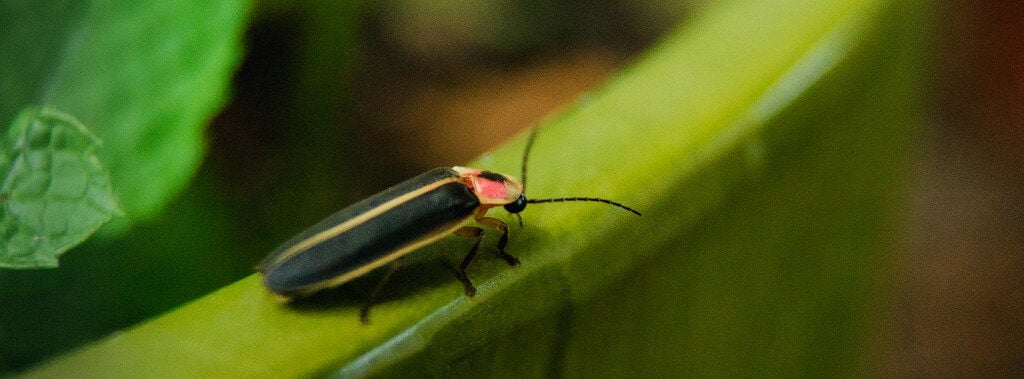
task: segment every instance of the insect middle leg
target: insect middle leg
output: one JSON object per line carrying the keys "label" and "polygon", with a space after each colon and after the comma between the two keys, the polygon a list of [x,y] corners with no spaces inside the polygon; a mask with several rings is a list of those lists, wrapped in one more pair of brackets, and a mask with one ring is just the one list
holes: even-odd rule
{"label": "insect middle leg", "polygon": [[[464,226],[453,233],[457,235],[465,237],[476,237],[477,241],[463,260],[457,272],[457,276],[464,285],[467,296],[474,296],[476,292],[476,288],[470,281],[466,272],[467,268],[475,257],[483,240],[483,229],[478,227]],[[520,264],[519,260],[511,255],[503,252],[508,242],[508,229],[507,224],[499,220],[488,217],[483,217],[477,220],[481,224],[503,231],[497,245],[499,256],[505,260],[510,266],[517,266]]]}
{"label": "insect middle leg", "polygon": [[476,294],[476,289],[469,279],[466,273],[466,270],[476,255],[483,239],[483,229],[478,227],[464,226],[454,232],[455,235],[466,237],[472,237],[477,238],[476,242],[461,263],[456,273],[457,276],[464,286],[466,295],[471,297]]}

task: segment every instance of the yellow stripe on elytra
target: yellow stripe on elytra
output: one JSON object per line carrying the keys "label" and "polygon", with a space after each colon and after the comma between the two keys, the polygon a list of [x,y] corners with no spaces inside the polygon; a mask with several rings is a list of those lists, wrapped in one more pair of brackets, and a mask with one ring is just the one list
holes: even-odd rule
{"label": "yellow stripe on elytra", "polygon": [[468,215],[465,219],[453,222],[453,226],[436,232],[423,237],[419,240],[402,247],[387,255],[361,266],[357,269],[343,274],[325,281],[318,282],[299,289],[296,293],[299,297],[308,295],[324,289],[340,285],[350,280],[365,274],[397,259],[412,251],[431,243],[450,234],[461,227],[464,222],[473,217]]}
{"label": "yellow stripe on elytra", "polygon": [[454,177],[440,180],[400,196],[371,209],[356,217],[330,228],[296,244],[284,252],[276,259],[272,265],[276,265],[289,259],[300,252],[305,250],[328,239],[332,238],[384,213],[409,200],[449,183],[457,182],[460,178]]}

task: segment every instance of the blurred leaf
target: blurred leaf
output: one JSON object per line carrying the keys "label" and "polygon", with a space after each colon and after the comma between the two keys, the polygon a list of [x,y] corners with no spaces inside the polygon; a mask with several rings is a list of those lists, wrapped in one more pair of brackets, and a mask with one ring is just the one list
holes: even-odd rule
{"label": "blurred leaf", "polygon": [[54,0],[44,3],[33,1],[7,1],[0,3],[0,30],[4,30],[4,38],[0,39],[0,55],[5,58],[0,60],[0,125],[8,125],[21,110],[30,104],[36,104],[48,87],[48,80],[52,75],[69,39],[73,38],[74,30],[86,13],[89,2],[66,0]]}
{"label": "blurred leaf", "polygon": [[0,94],[0,118],[9,119],[12,111],[35,104],[53,106],[72,115],[90,127],[104,142],[104,148],[99,152],[101,160],[110,171],[115,193],[130,218],[143,219],[155,215],[189,180],[202,156],[204,126],[223,102],[230,75],[240,56],[240,41],[250,2],[240,0],[209,2],[158,2],[115,0],[90,2],[44,2],[20,1],[4,2],[0,11],[0,29],[13,31],[0,46],[10,67],[3,67],[3,83]]}
{"label": "blurred leaf", "polygon": [[[748,376],[771,375],[855,374],[864,371],[872,336],[868,326],[881,309],[887,294],[884,278],[895,237],[910,132],[916,117],[921,56],[929,4],[914,0],[836,0],[812,2],[796,1],[716,3],[599,91],[580,100],[576,107],[544,124],[531,157],[529,194],[533,197],[572,195],[612,198],[642,210],[642,218],[599,204],[532,205],[524,212],[527,228],[514,230],[509,250],[523,261],[514,270],[484,253],[469,271],[479,288],[476,298],[463,297],[461,285],[428,259],[397,271],[366,327],[357,321],[359,303],[376,278],[363,278],[297,307],[280,305],[252,276],[165,315],[53,361],[31,374],[53,377],[68,373],[125,376],[156,372],[172,376],[386,375],[463,376],[625,376],[641,372],[672,376],[687,374]],[[480,167],[516,174],[524,140],[520,139],[475,162]],[[447,239],[417,254],[458,259],[468,248],[467,240]]]}
{"label": "blurred leaf", "polygon": [[[336,134],[317,134],[349,128],[323,127],[339,117],[339,107],[332,99],[351,97],[346,89],[354,63],[346,61],[358,47],[359,15],[357,2],[313,2],[287,3],[287,9],[272,12],[273,20],[253,21],[278,26],[246,31],[247,56],[258,53],[274,59],[252,67],[247,57],[248,83],[258,83],[257,87],[240,85],[239,78],[234,78],[230,113],[220,112],[206,133],[213,154],[219,149],[219,161],[210,153],[181,193],[172,197],[159,215],[147,221],[133,224],[131,231],[116,238],[101,238],[112,228],[102,227],[99,238],[91,238],[61,257],[59,270],[0,270],[0,341],[8,342],[0,346],[0,377],[12,370],[20,370],[178,306],[247,275],[266,251],[305,223],[296,214],[316,218],[313,205],[331,208],[353,198],[339,195],[344,178],[338,178],[325,157],[341,153]],[[300,147],[296,139],[319,142],[318,150],[305,146],[300,155],[281,149],[258,149],[252,142]],[[55,17],[92,2],[77,2],[65,8],[50,10]],[[311,166],[331,173],[322,175],[295,168]],[[309,180],[331,178],[319,188],[307,185]],[[266,42],[288,45],[292,50],[266,47]],[[228,123],[236,130],[231,134],[220,133]],[[280,197],[279,206],[268,207],[270,200]],[[32,32],[49,31],[36,24]],[[311,66],[307,63],[314,58],[324,61]],[[309,105],[298,99],[316,99]],[[249,100],[240,108],[239,98]],[[8,61],[0,58],[0,66],[5,67]],[[49,2],[28,8],[44,8]],[[0,38],[0,46],[10,41]],[[10,71],[0,71],[0,78]],[[238,169],[243,164],[251,170]],[[315,114],[315,120],[304,120]]]}
{"label": "blurred leaf", "polygon": [[117,212],[108,176],[95,154],[100,141],[75,119],[51,109],[38,109],[30,108],[21,113],[8,128],[0,149],[0,240],[0,267],[15,268],[34,268],[57,267],[58,256],[88,237]]}
{"label": "blurred leaf", "polygon": [[249,274],[255,258],[246,259],[229,253],[243,248],[238,240],[247,235],[244,224],[245,216],[223,209],[227,196],[218,191],[216,177],[204,167],[181,195],[172,201],[156,222],[137,225],[120,239],[90,238],[61,257],[59,268],[54,270],[0,270],[0,341],[8,342],[0,345],[0,378],[13,370],[22,370],[47,358],[108,335],[118,330],[179,306]]}

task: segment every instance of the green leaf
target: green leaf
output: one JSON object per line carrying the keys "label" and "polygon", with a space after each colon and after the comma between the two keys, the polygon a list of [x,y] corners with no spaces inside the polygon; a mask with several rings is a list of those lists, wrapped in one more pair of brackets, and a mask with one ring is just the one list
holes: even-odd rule
{"label": "green leaf", "polygon": [[75,119],[52,109],[26,109],[10,125],[0,148],[0,239],[0,267],[13,268],[34,268],[57,267],[58,256],[87,238],[118,212],[107,173],[95,155],[100,141]]}
{"label": "green leaf", "polygon": [[[863,373],[871,356],[872,322],[883,308],[887,292],[884,278],[895,240],[909,138],[916,117],[928,3],[915,0],[748,1],[714,3],[602,89],[581,99],[575,107],[544,123],[531,157],[528,196],[596,196],[620,201],[643,211],[643,218],[600,204],[533,204],[524,211],[525,229],[514,228],[508,251],[522,260],[515,269],[484,252],[468,272],[480,290],[475,298],[464,297],[460,283],[428,257],[443,256],[456,261],[468,248],[468,240],[448,239],[417,252],[426,259],[397,271],[372,312],[372,326],[358,323],[359,304],[376,279],[372,276],[345,285],[308,306],[286,306],[274,300],[254,275],[153,320],[52,361],[30,374],[49,377],[70,373],[115,376],[157,372],[171,376],[302,376],[332,374],[343,376],[625,376],[641,372],[654,376],[706,375],[753,376]],[[476,161],[476,166],[516,174],[524,141],[519,139]]]}
{"label": "green leaf", "polygon": [[[203,132],[205,125],[224,101],[230,74],[239,61],[241,40],[250,2],[242,0],[207,2],[162,2],[115,0],[88,2],[42,2],[20,1],[4,2],[0,9],[0,29],[13,31],[0,45],[9,66],[3,67],[3,84],[0,88],[0,111],[7,112],[38,104],[52,106],[72,115],[90,127],[105,142],[99,158],[110,171],[117,197],[130,219],[143,219],[153,216],[188,182],[203,155]],[[5,112],[0,118],[6,120],[14,116]]]}

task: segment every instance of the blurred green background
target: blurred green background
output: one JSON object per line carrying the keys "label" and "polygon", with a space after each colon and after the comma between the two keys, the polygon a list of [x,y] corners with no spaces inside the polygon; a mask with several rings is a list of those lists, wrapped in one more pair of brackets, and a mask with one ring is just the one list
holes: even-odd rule
{"label": "blurred green background", "polygon": [[[126,214],[63,257],[57,270],[0,270],[0,372],[19,370],[162,313],[253,273],[252,266],[284,239],[343,206],[429,168],[467,162],[602,83],[694,13],[713,5],[703,1],[449,1],[437,2],[395,1],[320,1],[239,3],[217,9],[154,7],[129,2],[94,4],[47,2],[3,5],[0,30],[18,30],[3,47],[26,62],[4,62],[5,80],[33,81],[36,93],[24,95],[26,100],[46,99],[94,126],[98,116],[75,111],[105,98],[74,80],[64,86],[84,89],[64,91],[47,87],[48,61],[100,72],[102,63],[65,62],[59,56],[81,44],[74,33],[106,29],[111,37],[94,56],[107,57],[123,45],[118,33],[145,37],[126,41],[152,47],[145,57],[174,53],[161,71],[195,79],[182,85],[158,82],[128,83],[111,91],[165,89],[170,95],[139,102],[140,119],[157,120],[177,111],[191,123],[134,137],[127,129],[99,131],[108,155],[133,146],[158,146],[125,164],[128,174],[112,173],[113,184],[139,187],[122,207]],[[893,191],[910,193],[901,213],[905,224],[887,281],[895,287],[885,314],[871,328],[876,336],[859,369],[884,375],[944,375],[1023,372],[1024,262],[1019,254],[1024,243],[1021,178],[1024,107],[1024,6],[999,1],[950,1],[936,3],[934,54],[927,59],[925,123],[916,134],[908,189],[901,182]],[[166,146],[151,141],[167,134],[188,136]],[[13,51],[38,51],[39,58]]]}

